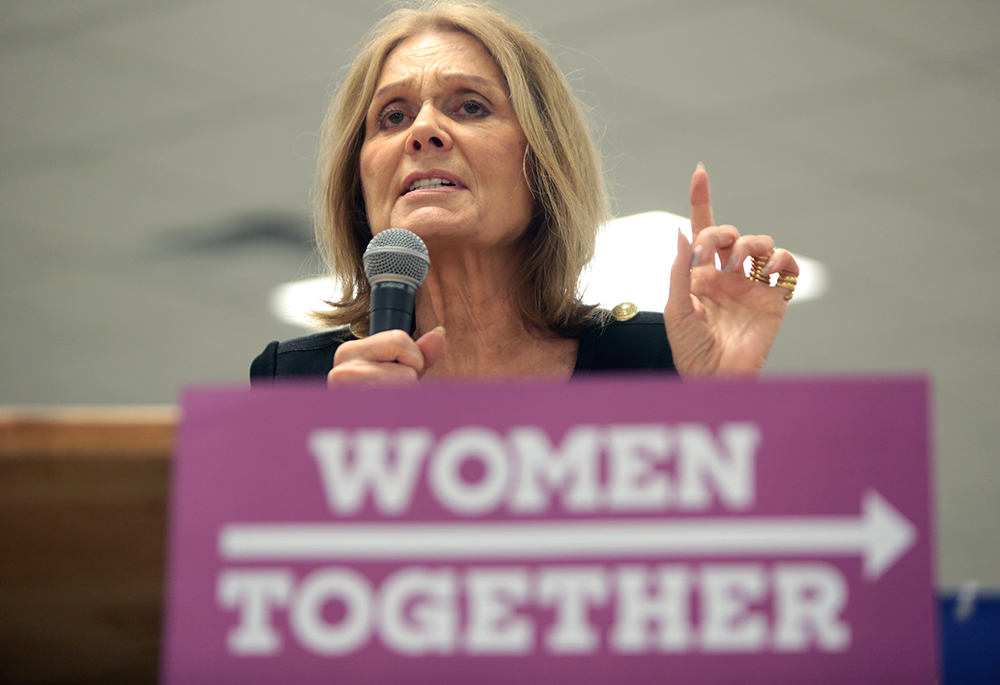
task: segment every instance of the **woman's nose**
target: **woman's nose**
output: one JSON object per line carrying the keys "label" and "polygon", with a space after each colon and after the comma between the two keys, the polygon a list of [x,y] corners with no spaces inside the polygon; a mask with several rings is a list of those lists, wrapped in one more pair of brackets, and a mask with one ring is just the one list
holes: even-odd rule
{"label": "woman's nose", "polygon": [[433,149],[446,150],[451,148],[452,140],[445,127],[440,120],[440,113],[429,105],[422,108],[409,130],[406,145],[407,152],[412,154]]}

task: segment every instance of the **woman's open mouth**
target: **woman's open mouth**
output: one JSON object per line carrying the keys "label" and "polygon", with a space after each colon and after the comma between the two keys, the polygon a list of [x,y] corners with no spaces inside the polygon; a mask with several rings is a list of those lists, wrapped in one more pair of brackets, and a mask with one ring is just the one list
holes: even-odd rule
{"label": "woman's open mouth", "polygon": [[445,187],[456,187],[456,184],[443,178],[438,178],[425,178],[415,180],[406,191],[405,194],[418,190],[433,189]]}

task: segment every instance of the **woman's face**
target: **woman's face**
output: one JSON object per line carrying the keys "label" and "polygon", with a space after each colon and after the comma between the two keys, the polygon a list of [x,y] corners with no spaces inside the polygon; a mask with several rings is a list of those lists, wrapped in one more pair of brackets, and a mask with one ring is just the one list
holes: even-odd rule
{"label": "woman's face", "polygon": [[526,141],[508,98],[505,81],[500,70],[477,39],[463,33],[431,31],[414,36],[400,43],[385,60],[367,116],[365,137],[360,156],[360,168],[368,217],[373,234],[392,227],[409,229],[431,243],[487,247],[512,244],[526,229],[532,214],[533,201],[524,170]]}

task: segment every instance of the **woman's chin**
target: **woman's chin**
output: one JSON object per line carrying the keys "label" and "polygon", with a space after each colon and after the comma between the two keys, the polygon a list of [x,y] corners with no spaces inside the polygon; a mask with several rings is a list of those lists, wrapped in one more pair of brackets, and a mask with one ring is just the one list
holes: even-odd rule
{"label": "woman's chin", "polygon": [[427,245],[429,249],[448,247],[481,251],[509,245],[515,243],[525,229],[516,225],[496,225],[496,222],[488,222],[476,212],[462,213],[438,207],[423,207],[415,211],[393,217],[391,226],[408,230],[418,235]]}
{"label": "woman's chin", "polygon": [[474,219],[464,218],[450,211],[435,207],[427,207],[411,213],[406,216],[392,222],[392,227],[403,228],[412,232],[424,239],[468,237],[472,235],[477,223]]}

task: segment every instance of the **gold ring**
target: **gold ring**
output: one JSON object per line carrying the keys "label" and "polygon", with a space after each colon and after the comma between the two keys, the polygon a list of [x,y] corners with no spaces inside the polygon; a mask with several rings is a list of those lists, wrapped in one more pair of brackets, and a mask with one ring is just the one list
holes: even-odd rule
{"label": "gold ring", "polygon": [[791,300],[797,283],[797,277],[792,275],[780,274],[775,286],[784,288],[789,291],[784,298],[787,301]]}
{"label": "gold ring", "polygon": [[768,257],[753,256],[752,259],[749,277],[752,280],[767,285],[770,283],[770,278],[768,274],[763,273],[764,268],[768,262]]}

